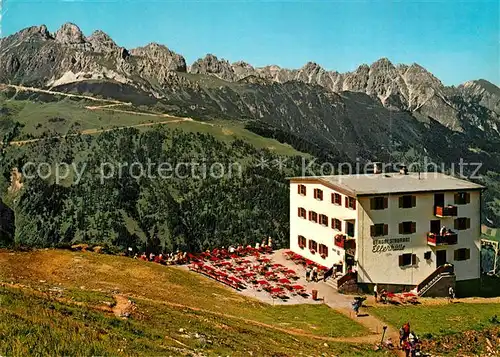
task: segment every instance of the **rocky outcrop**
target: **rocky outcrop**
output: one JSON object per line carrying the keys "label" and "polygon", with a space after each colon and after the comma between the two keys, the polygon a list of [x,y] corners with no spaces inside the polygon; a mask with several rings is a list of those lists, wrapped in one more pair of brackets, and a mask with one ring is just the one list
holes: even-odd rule
{"label": "rocky outcrop", "polygon": [[158,66],[168,71],[186,72],[186,63],[184,57],[170,50],[165,46],[155,43],[151,43],[146,46],[133,49],[130,52],[131,55],[139,57],[146,60],[140,63],[143,65],[147,65]]}
{"label": "rocky outcrop", "polygon": [[207,54],[204,58],[199,59],[192,64],[190,68],[190,73],[199,74],[206,74],[213,75],[221,79],[228,81],[233,81],[238,79],[231,64],[226,60],[222,59],[220,60],[215,56],[211,54]]}
{"label": "rocky outcrop", "polygon": [[483,79],[470,81],[458,86],[458,90],[463,96],[467,100],[474,100],[483,106],[494,112],[500,116],[500,88],[496,86],[490,82]]}
{"label": "rocky outcrop", "polygon": [[55,34],[55,40],[63,44],[73,45],[78,44],[86,44],[86,39],[79,27],[74,24],[70,23],[65,23]]}
{"label": "rocky outcrop", "polygon": [[92,33],[92,35],[88,37],[87,41],[91,44],[93,51],[100,53],[111,53],[117,51],[118,47],[111,37],[102,31],[99,30]]}

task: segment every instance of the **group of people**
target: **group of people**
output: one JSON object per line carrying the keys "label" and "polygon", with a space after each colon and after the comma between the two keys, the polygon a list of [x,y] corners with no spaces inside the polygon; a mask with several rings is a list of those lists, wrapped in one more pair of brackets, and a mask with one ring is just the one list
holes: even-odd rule
{"label": "group of people", "polygon": [[447,229],[446,226],[442,226],[440,230],[440,236],[444,236],[449,235],[454,233],[450,230],[452,229]]}
{"label": "group of people", "polygon": [[316,266],[312,268],[309,266],[307,266],[305,274],[306,280],[306,281],[311,282],[309,281],[317,282],[318,280],[318,269]]}
{"label": "group of people", "polygon": [[420,342],[418,338],[414,332],[410,328],[410,323],[408,322],[401,327],[399,331],[400,341],[400,345],[401,349],[405,352],[406,357],[415,357],[420,350]]}
{"label": "group of people", "polygon": [[171,253],[165,254],[161,253],[157,255],[150,253],[149,256],[144,251],[140,257],[136,253],[133,258],[136,259],[140,259],[146,261],[155,262],[157,263],[170,265],[177,264],[182,264],[186,262],[187,258],[187,252],[178,251],[175,253]]}

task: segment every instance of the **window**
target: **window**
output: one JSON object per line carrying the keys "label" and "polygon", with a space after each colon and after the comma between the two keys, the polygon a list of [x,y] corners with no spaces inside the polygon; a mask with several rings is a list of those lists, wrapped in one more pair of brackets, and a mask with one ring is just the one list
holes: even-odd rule
{"label": "window", "polygon": [[354,237],[355,233],[355,226],[353,222],[346,222],[346,232],[347,236],[352,237]]}
{"label": "window", "polygon": [[314,198],[318,200],[323,200],[323,191],[320,189],[314,189]]}
{"label": "window", "polygon": [[340,220],[335,218],[332,218],[332,228],[336,230],[341,231],[342,229],[342,224]]}
{"label": "window", "polygon": [[461,204],[459,205],[471,203],[470,202],[470,194],[466,192],[459,192],[454,195],[454,200],[455,204]]}
{"label": "window", "polygon": [[399,234],[411,234],[416,232],[416,224],[415,222],[407,221],[399,224]]}
{"label": "window", "polygon": [[465,248],[461,248],[454,251],[454,260],[457,261],[461,261],[470,259],[470,249]]}
{"label": "window", "polygon": [[410,195],[399,196],[399,208],[411,208],[416,206],[416,196]]}
{"label": "window", "polygon": [[301,195],[306,196],[306,186],[301,184],[302,185],[298,185],[298,194]]}
{"label": "window", "polygon": [[407,254],[403,254],[398,257],[399,261],[399,267],[408,266],[416,265],[416,254],[406,253]]}
{"label": "window", "polygon": [[319,254],[323,257],[328,257],[328,247],[326,245],[322,244],[320,244],[319,247]]}
{"label": "window", "polygon": [[312,251],[316,252],[317,250],[317,242],[316,242],[313,240],[309,240],[309,249]]}
{"label": "window", "polygon": [[430,251],[428,251],[424,253],[424,259],[426,260],[430,260],[431,258],[431,256],[432,252]]}
{"label": "window", "polygon": [[341,199],[341,195],[337,193],[332,193],[331,195],[332,203],[336,205],[341,205],[342,200]]}
{"label": "window", "polygon": [[351,197],[346,196],[345,199],[345,207],[348,208],[352,209],[356,209],[356,199]]}
{"label": "window", "polygon": [[320,214],[319,217],[319,223],[324,226],[328,226],[328,217],[326,215],[322,214]]}
{"label": "window", "polygon": [[303,249],[306,245],[306,238],[303,236],[299,235],[298,238],[298,244],[301,249]]}
{"label": "window", "polygon": [[373,210],[382,210],[388,208],[388,198],[386,197],[375,197],[370,200],[370,208]]}
{"label": "window", "polygon": [[305,219],[306,217],[306,210],[304,208],[300,207],[298,209],[298,216]]}
{"label": "window", "polygon": [[318,216],[317,213],[313,211],[309,211],[309,220],[312,221],[316,222],[317,224],[318,220]]}
{"label": "window", "polygon": [[459,217],[461,218],[456,218],[454,221],[454,228],[458,230],[464,230],[470,228],[470,218]]}
{"label": "window", "polygon": [[372,237],[374,237],[388,235],[388,225],[386,224],[381,223],[379,224],[375,224],[370,227],[370,232]]}

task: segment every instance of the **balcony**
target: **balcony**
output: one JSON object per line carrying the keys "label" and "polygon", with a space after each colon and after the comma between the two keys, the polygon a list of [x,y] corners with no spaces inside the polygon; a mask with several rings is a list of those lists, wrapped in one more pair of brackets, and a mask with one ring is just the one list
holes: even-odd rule
{"label": "balcony", "polygon": [[457,216],[457,206],[449,205],[447,206],[435,206],[434,209],[434,215],[441,218],[444,217],[448,217]]}
{"label": "balcony", "polygon": [[435,233],[429,232],[427,235],[427,241],[428,245],[432,246],[451,245],[457,244],[458,238],[458,234],[453,232],[454,233],[448,233],[444,235],[437,234]]}
{"label": "balcony", "polygon": [[348,250],[355,250],[356,248],[356,243],[355,239],[350,238],[343,234],[337,234],[334,238],[334,243],[337,247]]}

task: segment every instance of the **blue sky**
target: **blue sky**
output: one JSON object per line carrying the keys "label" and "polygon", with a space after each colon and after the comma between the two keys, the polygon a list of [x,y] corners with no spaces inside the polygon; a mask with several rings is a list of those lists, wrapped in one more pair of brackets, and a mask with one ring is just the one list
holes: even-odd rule
{"label": "blue sky", "polygon": [[130,49],[151,42],[159,42],[184,56],[189,64],[209,52],[233,62],[242,59],[256,66],[272,64],[297,69],[309,61],[317,62],[325,68],[342,72],[353,70],[362,63],[370,63],[385,56],[395,63],[418,63],[430,70],[447,85],[458,84],[471,79],[483,78],[500,85],[500,5],[498,1],[463,1],[453,0],[431,1],[341,1],[319,0],[297,1],[260,1],[164,0],[148,1],[130,0],[126,1],[48,0],[3,0],[4,14],[2,22],[3,36],[32,25],[46,24],[52,33],[65,22],[75,22],[88,36],[94,29],[101,29],[113,37],[118,44]]}

